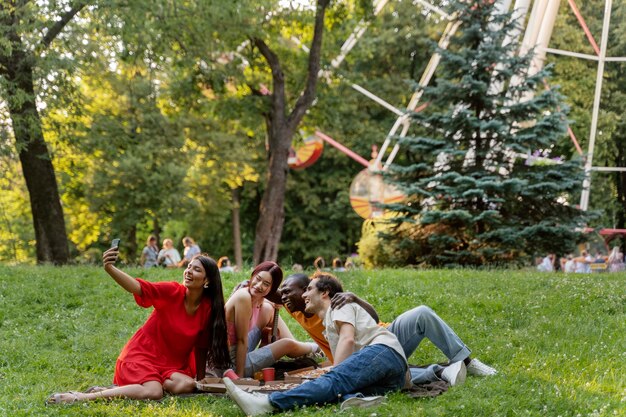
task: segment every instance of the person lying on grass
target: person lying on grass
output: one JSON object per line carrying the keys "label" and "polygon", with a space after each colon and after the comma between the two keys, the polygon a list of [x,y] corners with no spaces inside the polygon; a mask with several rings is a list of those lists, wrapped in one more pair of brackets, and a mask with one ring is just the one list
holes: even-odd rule
{"label": "person lying on grass", "polygon": [[262,331],[269,324],[273,324],[274,307],[270,301],[280,302],[280,296],[276,293],[283,277],[282,269],[274,262],[266,261],[258,265],[252,272],[250,281],[242,284],[231,296],[225,304],[228,332],[228,340],[231,360],[235,366],[236,376],[247,377],[252,377],[255,373],[266,367],[270,367],[283,356],[298,357],[313,353],[319,349],[316,344],[297,341],[281,319],[278,324],[279,340],[256,349],[261,341]]}
{"label": "person lying on grass", "polygon": [[373,318],[357,303],[347,303],[340,309],[331,309],[331,300],[334,295],[343,291],[341,284],[337,278],[330,274],[318,272],[314,275],[303,296],[306,312],[317,316],[323,323],[334,359],[334,366],[328,373],[290,390],[272,393],[268,395],[246,392],[239,388],[228,378],[223,379],[229,395],[248,416],[252,416],[293,409],[297,407],[336,402],[343,399],[342,409],[353,406],[373,405],[383,400],[382,394],[401,389],[404,385],[408,366],[402,347],[395,336],[385,328],[377,325]]}
{"label": "person lying on grass", "polygon": [[118,269],[114,265],[118,257],[118,248],[112,248],[103,253],[104,270],[123,288],[133,294],[138,306],[155,308],[146,322],[125,345],[117,360],[112,388],[95,387],[84,393],[72,391],[52,394],[46,402],[52,404],[92,400],[100,398],[161,399],[165,391],[174,394],[191,393],[196,387],[193,375],[200,379],[204,378],[207,361],[222,369],[230,366],[222,284],[216,262],[207,256],[201,255],[195,256],[183,273],[183,283],[163,282],[151,283],[141,279],[136,279]]}
{"label": "person lying on grass", "polygon": [[[407,358],[413,354],[423,339],[427,338],[444,353],[449,360],[451,365],[447,368],[436,364],[423,368],[410,368],[412,383],[418,384],[437,381],[443,379],[451,385],[456,385],[464,382],[466,373],[478,376],[487,376],[497,374],[496,370],[475,358],[470,358],[470,350],[455,333],[433,310],[426,306],[419,306],[398,316],[387,328],[392,333],[397,337]],[[332,362],[333,358],[328,342],[323,335],[324,329],[322,321],[315,315],[305,311],[305,302],[303,297],[310,280],[305,274],[294,274],[287,277],[279,289],[285,309],[309,334]],[[349,303],[357,303],[367,311],[375,321],[379,321],[377,313],[371,305],[350,292],[342,292],[334,295],[331,301],[331,309],[339,309]]]}

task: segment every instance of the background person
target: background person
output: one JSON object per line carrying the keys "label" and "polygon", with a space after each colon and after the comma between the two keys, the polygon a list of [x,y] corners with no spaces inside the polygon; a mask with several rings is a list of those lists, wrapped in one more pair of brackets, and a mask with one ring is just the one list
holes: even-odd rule
{"label": "background person", "polygon": [[609,272],[618,272],[624,270],[624,256],[619,247],[620,246],[615,246],[612,250],[607,259],[607,261],[609,268]]}
{"label": "background person", "polygon": [[134,296],[138,306],[155,308],[146,322],[125,345],[117,360],[113,382],[118,387],[108,388],[94,388],[88,393],[74,392],[53,394],[46,401],[51,404],[119,397],[157,400],[163,397],[164,390],[175,395],[195,391],[194,374],[199,380],[204,377],[207,362],[223,367],[229,367],[229,359],[223,294],[221,278],[215,261],[208,257],[200,255],[194,258],[183,274],[183,282],[161,282],[153,283],[134,278],[114,266],[118,256],[118,248],[112,248],[103,253],[104,269],[119,285]]}
{"label": "background person", "polygon": [[140,264],[145,268],[149,268],[154,267],[158,265],[158,258],[159,250],[157,244],[157,239],[154,235],[150,235],[146,241],[146,245],[143,249],[140,259]]}
{"label": "background person", "polygon": [[316,270],[319,271],[323,270],[325,266],[325,263],[324,259],[320,256],[314,260],[313,265]]}
{"label": "background person", "polygon": [[553,254],[549,254],[543,258],[537,267],[537,270],[541,272],[554,272],[554,267],[555,255]]}
{"label": "background person", "polygon": [[235,272],[235,270],[232,266],[228,257],[227,256],[223,256],[219,258],[218,262],[218,266],[220,270],[221,273],[230,273]]}
{"label": "background person", "polygon": [[178,263],[177,267],[185,267],[191,260],[195,256],[201,253],[201,249],[200,248],[191,237],[187,236],[182,239],[184,247],[183,255],[182,259]]}
{"label": "background person", "polygon": [[332,262],[332,267],[334,272],[345,272],[346,270],[341,259],[337,258],[334,258]]}
{"label": "background person", "polygon": [[586,250],[583,250],[580,256],[574,258],[575,266],[575,273],[591,273],[591,268],[590,264],[594,261],[594,258],[588,254]]}
{"label": "background person", "polygon": [[568,254],[565,261],[563,266],[562,269],[565,273],[571,273],[575,272],[576,268],[576,262],[573,257],[572,254]]}
{"label": "background person", "polygon": [[174,248],[172,239],[167,238],[163,240],[163,246],[158,255],[158,264],[164,267],[169,268],[176,268],[181,260],[180,253]]}

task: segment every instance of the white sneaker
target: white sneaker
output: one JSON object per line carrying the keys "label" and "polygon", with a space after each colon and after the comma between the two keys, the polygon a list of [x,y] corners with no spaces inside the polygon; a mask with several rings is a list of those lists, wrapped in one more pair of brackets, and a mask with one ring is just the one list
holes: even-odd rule
{"label": "white sneaker", "polygon": [[466,367],[463,361],[459,361],[451,364],[446,367],[443,371],[440,378],[447,382],[452,386],[460,385],[464,383],[466,378]]}
{"label": "white sneaker", "polygon": [[467,373],[471,375],[478,376],[491,376],[497,374],[497,370],[483,363],[479,359],[473,358],[467,366]]}
{"label": "white sneaker", "polygon": [[354,396],[346,400],[341,403],[340,409],[343,410],[350,408],[367,408],[375,406],[381,404],[384,400],[385,397],[381,396],[358,397]]}
{"label": "white sneaker", "polygon": [[244,391],[238,387],[227,377],[222,379],[230,398],[234,400],[247,416],[254,416],[271,413],[275,411],[269,400],[267,395],[258,393],[250,393]]}

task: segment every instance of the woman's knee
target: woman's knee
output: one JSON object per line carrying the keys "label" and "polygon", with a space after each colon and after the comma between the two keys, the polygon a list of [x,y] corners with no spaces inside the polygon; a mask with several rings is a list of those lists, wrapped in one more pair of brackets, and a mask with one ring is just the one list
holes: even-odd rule
{"label": "woman's knee", "polygon": [[295,348],[296,347],[298,342],[293,339],[280,339],[273,343],[280,351],[289,351]]}
{"label": "woman's knee", "polygon": [[166,391],[172,394],[181,394],[191,392],[195,389],[195,383],[193,379],[189,378],[170,378],[165,381],[163,387]]}
{"label": "woman's knee", "polygon": [[279,360],[283,356],[287,355],[291,355],[298,346],[298,342],[292,339],[281,339],[267,346],[271,350],[274,360]]}

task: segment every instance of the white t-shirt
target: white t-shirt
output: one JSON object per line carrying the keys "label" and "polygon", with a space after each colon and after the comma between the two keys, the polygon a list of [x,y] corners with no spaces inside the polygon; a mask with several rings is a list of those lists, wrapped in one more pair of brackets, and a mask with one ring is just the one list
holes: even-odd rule
{"label": "white t-shirt", "polygon": [[539,271],[546,272],[551,272],[554,270],[552,262],[552,259],[548,256],[544,258],[543,259],[541,263],[537,268]]}
{"label": "white t-shirt", "polygon": [[194,256],[199,254],[202,252],[197,244],[192,245],[184,248],[184,257],[187,261],[191,261]]}
{"label": "white t-shirt", "polygon": [[368,313],[362,307],[355,303],[349,303],[338,310],[329,308],[326,313],[323,322],[325,329],[324,336],[329,343],[333,356],[335,356],[339,339],[338,328],[335,322],[338,321],[352,324],[355,329],[355,353],[364,347],[369,345],[378,344],[386,345],[397,351],[406,362],[404,351],[396,336],[384,327],[378,325]]}
{"label": "white t-shirt", "polygon": [[161,249],[158,255],[158,259],[164,258],[163,264],[167,266],[175,265],[182,260],[181,259],[179,252],[174,248],[169,248],[171,249]]}

